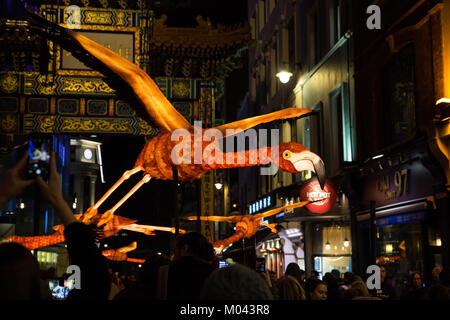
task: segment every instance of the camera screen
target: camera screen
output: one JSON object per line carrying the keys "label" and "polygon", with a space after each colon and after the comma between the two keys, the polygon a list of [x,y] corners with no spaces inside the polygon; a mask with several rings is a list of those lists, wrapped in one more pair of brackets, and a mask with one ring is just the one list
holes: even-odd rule
{"label": "camera screen", "polygon": [[46,177],[48,174],[48,170],[50,157],[51,147],[49,139],[33,139],[29,141],[28,154],[28,174],[33,177],[39,175]]}

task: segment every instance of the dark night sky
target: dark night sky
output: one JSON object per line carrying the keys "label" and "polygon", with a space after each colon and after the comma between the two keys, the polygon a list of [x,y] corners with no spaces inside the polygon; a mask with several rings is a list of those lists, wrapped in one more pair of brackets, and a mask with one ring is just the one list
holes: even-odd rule
{"label": "dark night sky", "polygon": [[161,1],[160,9],[156,11],[156,16],[158,19],[162,12],[168,15],[167,26],[186,27],[192,27],[196,25],[196,16],[201,15],[205,20],[208,16],[214,25],[218,23],[227,24],[233,24],[247,21],[247,0],[193,0],[171,1],[165,1]]}

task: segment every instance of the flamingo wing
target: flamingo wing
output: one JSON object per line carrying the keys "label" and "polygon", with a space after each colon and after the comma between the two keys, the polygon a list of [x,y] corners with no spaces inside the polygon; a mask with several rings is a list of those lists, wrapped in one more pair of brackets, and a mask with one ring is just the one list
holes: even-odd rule
{"label": "flamingo wing", "polygon": [[132,62],[109,49],[77,32],[65,28],[51,22],[28,10],[31,24],[30,29],[53,41],[57,42],[62,47],[70,52],[87,66],[92,67],[105,75],[104,81],[108,83],[113,89],[117,88],[119,96],[121,92],[133,93],[135,97],[131,97],[131,106],[136,98],[144,107],[148,117],[143,118],[152,121],[163,130],[171,132],[177,129],[191,129],[191,125],[175,108],[164,95],[148,74]]}
{"label": "flamingo wing", "polygon": [[287,108],[285,109],[267,114],[249,118],[222,125],[214,128],[221,131],[224,137],[230,136],[235,134],[242,130],[243,131],[256,126],[260,124],[271,122],[275,120],[279,120],[300,117],[311,113],[313,111],[311,109],[299,108]]}
{"label": "flamingo wing", "polygon": [[265,212],[253,215],[252,214],[252,218],[257,219],[265,218],[276,214],[281,212],[281,211],[302,207],[311,202],[309,201],[301,201],[303,202],[299,202],[281,207],[269,210]]}
{"label": "flamingo wing", "polygon": [[[235,223],[236,222],[238,217],[241,217],[239,216],[200,216],[200,220],[205,221],[228,222],[233,223]],[[193,221],[197,220],[197,216],[190,216],[185,218],[186,220]]]}

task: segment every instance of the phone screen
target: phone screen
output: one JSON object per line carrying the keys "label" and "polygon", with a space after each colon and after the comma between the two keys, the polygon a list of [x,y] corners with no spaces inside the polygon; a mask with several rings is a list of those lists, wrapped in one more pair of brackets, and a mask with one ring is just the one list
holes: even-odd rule
{"label": "phone screen", "polygon": [[51,154],[51,138],[35,138],[29,140],[28,149],[28,156],[27,173],[30,178],[33,178],[39,175],[41,175],[45,181],[49,174],[49,165]]}
{"label": "phone screen", "polygon": [[260,259],[258,258],[256,262],[256,271],[261,272],[265,272],[265,269],[266,263],[265,259]]}

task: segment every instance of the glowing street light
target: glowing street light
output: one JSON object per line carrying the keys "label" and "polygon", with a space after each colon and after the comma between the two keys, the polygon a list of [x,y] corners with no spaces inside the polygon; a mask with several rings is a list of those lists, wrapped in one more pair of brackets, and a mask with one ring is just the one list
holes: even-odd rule
{"label": "glowing street light", "polygon": [[289,82],[290,78],[294,75],[293,74],[287,71],[283,70],[276,74],[276,77],[278,77],[281,83],[285,84],[285,83]]}
{"label": "glowing street light", "polygon": [[215,186],[217,190],[220,190],[222,188],[223,184],[219,182],[215,183]]}

